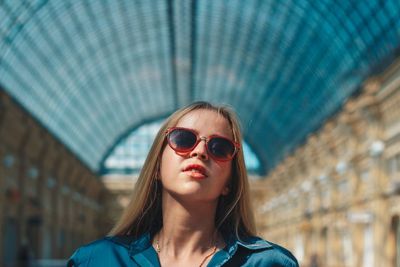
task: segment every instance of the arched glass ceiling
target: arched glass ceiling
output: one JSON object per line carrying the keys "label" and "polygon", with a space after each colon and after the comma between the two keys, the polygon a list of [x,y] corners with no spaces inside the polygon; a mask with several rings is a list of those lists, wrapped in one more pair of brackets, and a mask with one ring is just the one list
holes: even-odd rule
{"label": "arched glass ceiling", "polygon": [[[139,172],[143,165],[154,139],[156,134],[161,126],[162,121],[159,120],[154,122],[145,124],[134,130],[126,137],[119,141],[115,148],[113,148],[109,155],[105,159],[102,165],[101,175],[107,175],[120,174],[135,175]],[[259,173],[260,163],[256,155],[252,151],[245,141],[243,144],[243,150],[247,169],[249,173]]]}
{"label": "arched glass ceiling", "polygon": [[202,1],[171,0],[105,1],[39,0],[35,1],[1,1],[0,6],[0,85],[96,173],[105,155],[127,131],[144,123],[167,115],[177,108],[195,100],[204,100],[232,105],[239,114],[246,139],[260,159],[262,172],[267,172],[317,128],[359,88],[361,83],[383,63],[395,58],[400,42],[400,2],[396,0],[337,1],[333,0],[265,1],[254,0]]}

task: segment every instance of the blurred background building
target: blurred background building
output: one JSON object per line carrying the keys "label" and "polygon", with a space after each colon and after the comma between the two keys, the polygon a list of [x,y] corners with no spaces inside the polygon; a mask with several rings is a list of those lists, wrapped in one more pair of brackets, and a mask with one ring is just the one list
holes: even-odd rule
{"label": "blurred background building", "polygon": [[399,0],[334,1],[218,0],[91,1],[38,0],[34,1],[0,1],[0,266],[16,266],[24,255],[30,255],[38,266],[62,266],[76,247],[107,234],[127,202],[152,140],[162,121],[177,108],[197,100],[232,106],[239,114],[244,134],[244,148],[259,232],[262,237],[285,246],[291,250],[303,266],[350,266],[400,266],[400,6]]}

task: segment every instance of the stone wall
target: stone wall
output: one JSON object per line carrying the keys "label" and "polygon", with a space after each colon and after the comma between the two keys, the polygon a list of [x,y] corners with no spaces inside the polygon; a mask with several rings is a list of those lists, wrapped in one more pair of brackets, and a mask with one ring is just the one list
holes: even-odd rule
{"label": "stone wall", "polygon": [[[348,100],[340,111],[325,122],[319,130],[307,137],[305,143],[292,153],[263,180],[252,183],[254,202],[256,209],[260,234],[269,240],[282,244],[290,249],[304,266],[308,266],[313,255],[319,258],[320,266],[395,266],[396,256],[400,243],[399,219],[400,213],[400,60],[391,66],[382,74],[366,81],[359,94]],[[400,261],[399,254],[396,261]]]}
{"label": "stone wall", "polygon": [[24,244],[29,244],[35,258],[67,258],[77,246],[104,235],[110,229],[110,221],[104,209],[104,204],[102,200],[108,193],[100,179],[85,166],[60,142],[53,137],[39,122],[34,119],[7,95],[4,91],[0,90],[0,258],[0,266],[8,266],[14,264],[17,251]]}

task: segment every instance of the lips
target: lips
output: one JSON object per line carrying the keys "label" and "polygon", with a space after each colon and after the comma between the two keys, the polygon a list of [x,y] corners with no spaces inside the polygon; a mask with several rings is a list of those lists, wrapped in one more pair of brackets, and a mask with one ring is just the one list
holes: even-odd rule
{"label": "lips", "polygon": [[207,173],[205,168],[202,166],[198,164],[190,164],[186,166],[182,171],[188,175],[194,178],[201,179],[203,179],[207,177]]}

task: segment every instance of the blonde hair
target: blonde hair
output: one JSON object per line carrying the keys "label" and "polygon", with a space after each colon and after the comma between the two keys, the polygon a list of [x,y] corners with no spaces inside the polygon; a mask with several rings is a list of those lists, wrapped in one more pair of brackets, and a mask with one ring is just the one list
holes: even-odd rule
{"label": "blonde hair", "polygon": [[[158,179],[160,162],[162,153],[166,145],[165,136],[166,130],[170,127],[176,126],[179,120],[184,116],[192,111],[201,109],[212,110],[223,116],[229,123],[231,127],[234,140],[240,143],[242,139],[239,122],[234,112],[227,107],[219,106],[215,106],[207,102],[196,102],[174,112],[163,124],[157,134],[135,185],[131,199],[120,218],[110,232],[109,235],[132,235],[136,238],[145,233],[149,233],[153,235],[159,231],[162,227],[161,193],[162,187],[160,180]],[[248,178],[245,166],[243,151],[240,149],[232,161],[232,169],[230,181],[230,190],[228,195],[220,197],[216,213],[215,224],[218,230],[223,234],[234,234],[239,239],[248,236],[252,236],[256,234],[254,218],[250,202]]]}

